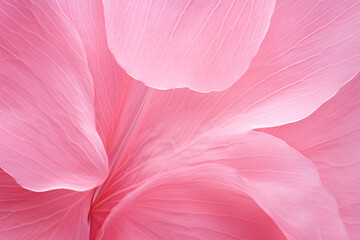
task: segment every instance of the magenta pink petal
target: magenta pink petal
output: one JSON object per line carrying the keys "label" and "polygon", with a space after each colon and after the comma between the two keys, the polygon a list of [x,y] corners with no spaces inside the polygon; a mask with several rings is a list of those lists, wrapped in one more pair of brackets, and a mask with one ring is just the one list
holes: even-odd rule
{"label": "magenta pink petal", "polygon": [[321,179],[324,184],[334,196],[339,205],[340,214],[351,238],[355,240],[360,236],[360,174],[360,131],[359,127],[360,117],[360,75],[359,75],[340,90],[335,97],[331,99],[323,105],[309,117],[299,122],[275,128],[265,129],[263,130],[283,139],[309,159],[315,164],[320,174]]}
{"label": "magenta pink petal", "polygon": [[211,0],[204,2],[197,0],[163,1],[155,0],[131,1],[104,0],[104,5],[106,25],[109,46],[119,64],[132,76],[149,86],[162,89],[185,87],[204,92],[225,89],[234,83],[247,69],[253,56],[256,54],[268,28],[275,1],[271,0],[239,1],[229,1]]}
{"label": "magenta pink petal", "polygon": [[91,192],[84,192],[80,193],[67,190],[54,190],[46,192],[37,193],[24,189],[16,183],[13,178],[0,169],[0,239],[5,240],[68,240],[84,240],[89,238],[89,226],[87,220],[88,213],[92,196]]}
{"label": "magenta pink petal", "polygon": [[1,60],[0,75],[0,109],[1,113],[0,130],[0,166],[7,172],[14,177],[21,186],[36,191],[63,188],[78,190],[87,190],[100,184],[107,175],[108,168],[107,157],[102,142],[96,131],[93,104],[94,93],[92,79],[87,67],[86,58],[82,44],[76,31],[65,16],[61,12],[57,5],[47,1],[43,1],[34,3],[30,1],[0,1],[0,56]]}
{"label": "magenta pink petal", "polygon": [[170,173],[151,178],[124,198],[120,202],[112,211],[95,239],[140,239],[144,240],[151,239],[203,239],[210,240],[251,239],[267,239],[280,240],[286,238],[266,213],[250,198],[241,190],[238,183],[237,172],[230,168],[214,164],[206,164],[201,166],[188,168],[182,168]]}

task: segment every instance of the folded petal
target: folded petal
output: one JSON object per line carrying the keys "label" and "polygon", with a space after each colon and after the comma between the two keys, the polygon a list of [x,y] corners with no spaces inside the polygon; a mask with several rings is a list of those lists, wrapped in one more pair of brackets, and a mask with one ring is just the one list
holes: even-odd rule
{"label": "folded petal", "polygon": [[87,190],[100,184],[107,175],[108,166],[107,157],[102,142],[96,131],[93,104],[93,84],[86,62],[86,58],[82,44],[76,31],[57,6],[51,2],[11,1],[1,0],[0,5],[0,56],[1,60],[0,75],[0,110],[1,114],[0,129],[0,166],[7,172],[14,177],[21,186],[36,191],[63,188],[78,190]]}
{"label": "folded petal", "polygon": [[[117,225],[120,231],[139,234],[136,225],[141,223],[152,229],[151,234],[167,235],[157,231],[158,227],[151,227],[151,220],[142,218],[140,207],[135,207],[134,217],[128,211],[132,211],[132,201],[138,202],[137,197],[141,203],[133,203],[137,206],[140,204],[151,205],[148,193],[155,200],[161,198],[175,186],[178,180],[164,180],[178,171],[185,171],[177,178],[182,179],[190,184],[194,182],[188,178],[201,175],[201,170],[191,170],[188,177],[184,176],[187,170],[178,170],[188,166],[197,166],[201,168],[209,164],[218,164],[232,168],[237,177],[234,181],[238,183],[238,188],[258,204],[274,221],[288,239],[302,239],[306,240],[321,239],[348,239],[345,229],[338,212],[338,207],[334,199],[320,181],[316,168],[305,158],[282,141],[264,133],[248,132],[241,134],[233,134],[232,129],[222,129],[218,131],[212,131],[188,144],[178,148],[169,144],[165,145],[155,139],[149,139],[132,144],[113,168],[109,178],[99,191],[91,212],[92,220],[92,237],[103,233],[105,237],[120,233],[115,229]],[[227,184],[226,170],[222,170],[220,165],[218,174],[208,173],[212,178],[218,180],[217,184]],[[128,229],[120,227],[115,222],[105,219],[122,219],[121,215],[136,226],[131,225]],[[170,205],[160,219],[165,222],[165,214],[171,210],[176,211],[182,203],[179,199],[176,206]],[[152,185],[153,178],[160,179],[156,186],[164,183],[164,190],[159,190]],[[216,192],[208,196],[209,201],[216,196]],[[215,183],[206,183],[206,186],[215,186]],[[211,234],[211,229],[207,233],[204,229],[204,234]],[[160,206],[167,206],[165,201]],[[203,191],[211,192],[211,188]],[[171,213],[168,218],[172,218]],[[154,212],[153,217],[157,216]],[[218,194],[222,196],[227,194]],[[119,211],[119,214],[113,213]]]}
{"label": "folded petal", "polygon": [[89,226],[87,220],[92,194],[91,192],[75,192],[68,190],[55,190],[38,193],[27,190],[18,185],[12,177],[0,169],[0,238],[3,240],[22,240],[26,239],[47,240],[62,240],[66,239],[71,240],[80,240],[89,238]]}
{"label": "folded petal", "polygon": [[274,135],[284,140],[313,162],[318,169],[321,179],[324,184],[334,196],[338,203],[341,216],[351,239],[358,239],[360,235],[360,154],[360,131],[359,127],[360,115],[360,75],[359,75],[341,89],[334,97],[324,104],[310,116],[301,121],[283,126],[279,127],[261,130]]}
{"label": "folded petal", "polygon": [[236,171],[221,165],[211,164],[206,164],[201,166],[184,168],[177,170],[170,174],[166,174],[152,178],[147,181],[125,197],[120,202],[111,212],[95,239],[117,239],[121,238],[128,239],[204,239],[208,240],[247,239],[272,239],[276,240],[285,239],[284,235],[266,213],[250,198],[239,187]]}
{"label": "folded petal", "polygon": [[88,66],[94,82],[95,106],[95,113],[98,132],[106,148],[110,153],[116,142],[120,142],[125,141],[126,133],[130,127],[142,103],[147,87],[131,78],[117,63],[113,55],[108,48],[105,28],[104,11],[101,0],[74,0],[70,1],[60,1],[58,2],[62,10],[71,21],[78,32],[82,41],[86,53]]}
{"label": "folded petal", "polygon": [[225,89],[234,83],[247,69],[252,58],[256,53],[267,31],[275,3],[273,0],[237,1],[227,1],[212,0],[205,2],[196,0],[166,1],[153,0],[139,1],[127,1],[105,0],[104,5],[106,25],[109,46],[119,64],[132,76],[149,86],[162,89],[185,87],[199,91],[206,92]]}

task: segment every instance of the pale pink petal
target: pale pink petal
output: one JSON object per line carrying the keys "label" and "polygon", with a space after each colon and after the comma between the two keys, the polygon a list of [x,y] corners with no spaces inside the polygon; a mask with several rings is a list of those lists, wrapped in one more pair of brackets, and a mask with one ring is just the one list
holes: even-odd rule
{"label": "pale pink petal", "polygon": [[186,145],[206,132],[221,126],[231,128],[235,132],[243,132],[253,128],[275,126],[299,120],[309,115],[333,95],[360,70],[360,14],[360,5],[349,1],[333,4],[319,3],[311,1],[299,1],[295,4],[291,1],[279,1],[273,17],[274,24],[270,26],[269,32],[258,54],[245,75],[231,87],[223,91],[204,94],[185,89],[179,89],[163,91],[157,90],[150,90],[142,110],[135,120],[139,141],[146,142],[150,139],[157,139],[156,146],[148,151],[171,151],[172,146],[176,149]]}
{"label": "pale pink petal", "polygon": [[132,123],[142,103],[147,87],[131,78],[117,63],[113,55],[108,48],[106,35],[102,1],[98,0],[89,1],[87,0],[73,0],[71,1],[60,1],[58,2],[62,10],[71,21],[79,33],[86,52],[88,65],[94,82],[95,103],[95,109],[97,129],[106,149],[111,152],[115,145],[118,146],[117,142],[126,141],[126,134]]}
{"label": "pale pink petal", "polygon": [[47,1],[36,2],[26,1],[9,1],[1,0],[0,5],[0,56],[1,60],[0,75],[0,110],[1,114],[0,129],[0,166],[7,172],[15,178],[20,185],[31,190],[40,191],[59,188],[65,188],[77,190],[84,190],[92,188],[100,184],[106,178],[108,167],[107,158],[102,142],[96,131],[93,104],[93,83],[86,64],[86,57],[78,35],[76,31],[57,6]]}
{"label": "pale pink petal", "polygon": [[266,213],[250,198],[244,193],[238,183],[237,172],[230,168],[214,164],[208,164],[198,167],[182,168],[170,174],[161,175],[150,179],[126,196],[112,211],[95,239],[156,239],[160,240],[181,239],[227,240],[234,239],[260,239],[276,240],[285,239],[283,234]]}
{"label": "pale pink petal", "polygon": [[0,169],[0,239],[5,240],[66,240],[84,240],[89,238],[89,227],[87,219],[92,193],[90,192],[75,192],[68,190],[55,190],[38,193],[27,190],[18,185],[13,178]]}
{"label": "pale pink petal", "polygon": [[[96,236],[98,230],[103,231],[106,237],[114,233],[114,223],[102,230],[102,223],[110,221],[112,213],[119,203],[121,207],[125,198],[133,199],[131,192],[137,192],[144,188],[149,190],[146,184],[160,177],[160,184],[166,184],[160,194],[164,194],[172,185],[161,179],[170,176],[185,166],[189,166],[209,164],[221,164],[232,168],[237,174],[239,187],[241,191],[249,195],[274,221],[284,233],[288,239],[302,239],[306,240],[321,239],[348,239],[338,212],[338,207],[334,199],[321,184],[316,168],[305,158],[282,141],[264,133],[250,132],[239,134],[233,134],[234,130],[225,128],[210,132],[185,145],[180,146],[161,142],[164,139],[146,138],[133,142],[121,156],[107,180],[98,193],[91,212],[92,228],[92,237]],[[223,179],[220,176],[213,176],[218,179],[218,184],[225,184],[227,178]],[[138,221],[145,221],[138,213],[131,217]],[[146,228],[151,228],[153,222],[142,223]],[[145,193],[143,204],[150,203]],[[189,176],[197,176],[195,169]],[[156,189],[151,196],[156,199]],[[210,187],[208,183],[204,184],[203,188]],[[132,211],[130,205],[126,211]],[[126,231],[131,231],[131,229],[119,229]],[[156,226],[152,230],[156,232]],[[135,212],[140,211],[135,208]]]}
{"label": "pale pink petal", "polygon": [[225,89],[234,83],[247,69],[253,56],[256,54],[268,28],[273,11],[275,1],[271,0],[240,1],[218,0],[210,0],[205,2],[197,0],[164,1],[154,0],[135,1],[131,0],[122,1],[112,0],[105,0],[104,5],[106,25],[109,46],[119,64],[132,76],[150,86],[162,89],[185,87],[203,92]]}
{"label": "pale pink petal", "polygon": [[277,2],[268,32],[262,44],[247,73],[239,81],[238,92],[246,88],[245,95],[249,102],[247,107],[243,111],[247,120],[245,124],[253,128],[274,126],[299,120],[309,115],[320,105],[335,94],[344,84],[352,79],[360,69],[360,4],[359,0],[341,1],[295,0],[283,0]]}
{"label": "pale pink petal", "polygon": [[359,124],[360,120],[360,75],[359,75],[346,85],[332,98],[311,115],[305,119],[299,122],[275,128],[263,130],[283,139],[309,159],[315,164],[320,174],[321,179],[324,184],[334,196],[339,205],[340,214],[352,240],[358,239],[360,235],[360,132]]}

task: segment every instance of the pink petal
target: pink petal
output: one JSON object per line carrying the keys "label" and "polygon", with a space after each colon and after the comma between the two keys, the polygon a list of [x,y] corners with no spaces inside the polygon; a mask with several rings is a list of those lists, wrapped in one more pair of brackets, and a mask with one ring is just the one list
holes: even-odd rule
{"label": "pink petal", "polygon": [[204,2],[196,0],[166,1],[153,0],[139,1],[126,1],[106,0],[104,3],[105,17],[109,46],[119,64],[133,77],[144,82],[148,86],[163,89],[186,87],[196,90],[205,92],[225,89],[234,83],[247,69],[253,56],[256,54],[268,28],[275,1],[271,0],[239,1],[225,1],[213,0]]}
{"label": "pink petal", "polygon": [[15,178],[20,185],[31,190],[40,191],[59,188],[82,190],[90,189],[100,184],[106,176],[108,168],[107,157],[100,139],[96,131],[93,106],[93,83],[86,64],[86,58],[80,41],[76,31],[65,17],[57,6],[47,1],[33,3],[29,1],[0,1],[0,57],[2,63],[0,69],[0,109],[1,113],[0,130],[0,166],[7,172]]}
{"label": "pink petal", "polygon": [[[358,30],[360,26],[360,4],[353,5],[352,0],[332,5],[307,1],[298,1],[297,5],[292,5],[292,1],[279,2],[272,19],[276,24],[272,24],[261,48],[246,74],[231,87],[224,91],[204,94],[185,89],[179,89],[163,91],[157,90],[148,91],[145,104],[134,120],[140,140],[145,142],[149,139],[157,139],[157,142],[152,144],[160,147],[149,147],[149,154],[153,151],[157,152],[168,151],[172,148],[180,148],[202,135],[221,126],[233,129],[234,132],[243,132],[254,128],[276,126],[299,120],[307,116],[317,109],[322,103],[331,97],[360,70],[360,34]],[[289,14],[287,23],[293,23],[290,28],[283,22],[284,14]],[[142,141],[135,143],[142,146]],[[292,36],[286,39],[282,36]]]}
{"label": "pink petal", "polygon": [[299,120],[307,116],[338,91],[340,87],[353,78],[360,69],[360,2],[356,0],[344,1],[292,0],[276,1],[277,3],[268,32],[257,55],[253,60],[248,72],[239,80],[238,89],[246,89],[246,95],[249,100],[249,104],[243,111],[249,125],[253,128],[274,126]]}
{"label": "pink petal", "polygon": [[173,239],[205,239],[209,240],[246,239],[274,239],[274,240],[286,239],[279,229],[269,217],[257,204],[244,193],[238,185],[236,171],[220,165],[206,164],[198,167],[180,169],[170,174],[166,174],[152,178],[122,199],[106,220],[96,239]]}
{"label": "pink petal", "polygon": [[80,193],[67,190],[54,190],[46,192],[37,193],[24,189],[16,183],[14,179],[0,169],[0,239],[5,240],[24,240],[28,239],[45,240],[80,240],[89,238],[89,227],[87,219],[92,194],[88,192],[84,192]]}
{"label": "pink petal", "polygon": [[263,130],[283,139],[309,159],[315,164],[320,174],[321,179],[324,184],[334,196],[339,205],[340,214],[351,238],[355,240],[359,238],[360,234],[360,150],[360,133],[359,129],[360,115],[360,74],[340,90],[335,97],[327,102],[311,115],[307,118],[299,122],[275,128]]}
{"label": "pink petal", "polygon": [[124,71],[117,63],[112,54],[108,48],[105,27],[105,23],[102,2],[99,0],[87,1],[89,0],[74,0],[72,1],[59,1],[60,7],[69,18],[77,30],[80,36],[86,52],[88,65],[94,82],[95,102],[95,112],[98,132],[107,150],[111,152],[116,142],[124,141],[126,134],[142,103],[143,98],[148,88],[139,82],[135,81],[128,75]]}
{"label": "pink petal", "polygon": [[[109,177],[100,190],[94,203],[92,211],[92,236],[96,236],[97,231],[103,231],[106,237],[112,234],[118,234],[113,227],[117,226],[122,231],[132,231],[116,225],[116,219],[112,224],[111,216],[116,215],[115,219],[130,217],[129,213],[124,214],[122,211],[135,211],[135,215],[131,216],[131,220],[142,224],[147,228],[152,227],[154,232],[158,231],[152,222],[141,217],[141,209],[130,205],[123,210],[123,201],[134,201],[133,196],[137,191],[140,199],[144,188],[152,192],[153,199],[163,197],[175,180],[164,180],[186,166],[213,164],[221,164],[232,168],[237,173],[235,181],[239,184],[239,190],[248,195],[269,215],[284,233],[288,239],[302,239],[306,240],[321,239],[348,239],[346,232],[338,212],[338,208],[334,199],[321,184],[316,168],[310,162],[279,139],[263,133],[249,132],[241,134],[233,134],[233,129],[220,129],[208,133],[181,147],[160,141],[164,139],[145,138],[131,144],[123,154],[113,169]],[[154,180],[159,185],[164,184],[164,190],[160,191],[160,196],[156,196],[156,190],[152,190],[147,184],[152,186]],[[208,175],[218,180],[218,184],[226,184],[228,178],[221,175],[223,171],[220,166],[219,175],[214,176]],[[198,176],[198,169],[185,174],[191,177]],[[141,204],[150,204],[146,192],[143,200],[141,200]],[[210,186],[214,185],[206,183],[203,187]],[[203,191],[210,192],[211,188]],[[184,178],[183,174],[177,178]],[[116,211],[120,212],[118,217]]]}

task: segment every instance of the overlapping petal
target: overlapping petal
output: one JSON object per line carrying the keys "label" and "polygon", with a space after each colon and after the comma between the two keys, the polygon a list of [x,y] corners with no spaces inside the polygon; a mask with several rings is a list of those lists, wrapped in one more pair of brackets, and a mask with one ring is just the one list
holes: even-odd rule
{"label": "overlapping petal", "polygon": [[248,105],[243,111],[247,116],[247,122],[252,128],[259,127],[269,127],[299,120],[309,115],[324,102],[333,96],[342,86],[353,78],[360,69],[360,2],[356,0],[346,1],[291,0],[277,1],[277,2],[268,32],[258,52],[245,76],[238,81],[237,94],[244,95],[240,92],[245,91],[245,96],[249,100]]}
{"label": "overlapping petal", "polygon": [[[213,190],[210,185],[219,187],[226,183],[222,191],[226,191],[229,181],[238,183],[230,193],[244,192],[270,216],[283,232],[288,239],[348,239],[345,229],[338,212],[338,207],[334,199],[321,184],[316,168],[306,159],[282,141],[264,133],[250,132],[235,135],[230,131],[224,129],[220,131],[214,131],[183,148],[169,150],[170,144],[158,151],[161,145],[154,140],[148,139],[154,151],[150,152],[149,146],[140,144],[133,144],[122,157],[99,192],[92,208],[93,237],[102,234],[107,237],[113,234],[143,234],[138,229],[143,228],[151,237],[154,232],[148,232],[150,225],[149,221],[154,220],[164,221],[169,209],[155,211],[150,219],[148,217],[149,211],[148,207],[160,204],[165,207],[173,204],[177,197],[171,194],[173,188],[178,184],[191,192],[196,191],[210,194]],[[220,167],[218,174],[211,170],[206,174],[208,164],[218,164],[231,168],[235,175],[228,177],[227,170]],[[212,224],[201,222],[200,218],[193,218],[199,221],[200,226],[210,228],[208,232],[204,231],[199,235],[194,234],[202,240],[212,235]],[[193,182],[202,181],[202,177],[194,178],[196,170],[201,175],[203,170],[205,179],[212,178],[215,183],[206,182],[202,185],[198,186]],[[240,238],[245,236],[236,231],[236,227],[230,232],[224,229],[216,229],[231,234]],[[190,207],[185,200],[182,204],[180,200],[176,202],[179,209]],[[165,228],[161,230],[170,234],[181,234]],[[199,169],[189,170],[187,166],[199,166]],[[129,229],[119,226],[125,223],[129,223]],[[178,218],[183,219],[189,217],[179,213]],[[195,201],[200,197],[193,194],[191,199]],[[159,203],[156,199],[162,199],[166,197],[170,198]],[[195,184],[194,189],[190,188],[191,183]],[[139,206],[143,206],[147,210],[142,210]],[[178,171],[183,171],[177,178]],[[178,189],[185,194],[185,190]],[[167,235],[163,233],[165,240]],[[214,204],[213,209],[218,205]],[[224,175],[219,174],[223,171]]]}
{"label": "overlapping petal", "polygon": [[[88,238],[86,216],[91,203],[91,239],[119,238],[164,239],[184,238],[197,239],[283,239],[347,239],[359,235],[356,210],[358,206],[357,184],[349,187],[349,182],[357,180],[357,152],[351,152],[358,141],[356,122],[358,88],[351,85],[332,100],[304,121],[269,131],[285,140],[302,155],[277,138],[250,129],[275,126],[299,120],[310,114],[333,95],[360,70],[360,3],[356,1],[337,1],[332,4],[320,1],[277,1],[268,32],[257,54],[246,71],[266,32],[273,10],[273,1],[209,1],[206,6],[199,1],[106,1],[104,10],[101,1],[3,1],[0,7],[0,54],[3,64],[0,68],[0,135],[0,151],[6,158],[0,159],[0,164],[23,187],[37,191],[61,188],[87,190],[101,183],[107,172],[107,153],[113,168],[106,182],[95,192],[93,203],[89,201],[93,192],[79,193],[63,190],[35,193],[21,188],[6,172],[0,172],[0,201],[4,202],[4,215],[0,216],[0,236],[6,239],[22,239],[30,229],[35,229],[30,238],[50,239],[69,239]],[[233,86],[224,91],[205,94],[186,89],[162,90],[151,89],[136,81],[117,65],[116,60],[134,77],[158,88],[186,87],[205,92],[227,88],[243,75]],[[330,194],[320,181],[317,170],[306,157],[314,162]],[[349,156],[340,168],[337,161],[343,155]],[[313,121],[320,126],[313,137]],[[297,143],[302,139],[311,137],[312,141]],[[79,224],[74,227],[66,219]],[[58,220],[64,224],[54,227]],[[351,100],[353,105],[343,106]],[[108,50],[107,41],[114,55]]]}
{"label": "overlapping petal", "polygon": [[208,92],[212,90],[222,90],[233,84],[247,69],[253,56],[255,55],[268,28],[275,4],[273,0],[238,1],[226,0],[211,0],[206,2],[197,0],[165,1],[154,0],[138,1],[127,1],[105,0],[104,5],[107,33],[109,46],[119,64],[133,77],[152,87],[163,89],[185,87],[204,92]]}
{"label": "overlapping petal", "polygon": [[315,1],[299,1],[295,3],[291,1],[278,1],[268,33],[258,53],[246,74],[231,87],[224,91],[204,94],[185,89],[179,89],[163,91],[151,90],[147,95],[146,103],[139,117],[138,135],[147,136],[139,139],[157,139],[158,145],[164,146],[185,144],[212,129],[222,126],[230,127],[236,132],[243,132],[254,128],[276,126],[299,120],[307,116],[317,109],[320,105],[331,97],[360,70],[360,35],[359,31],[360,27],[360,4],[355,1],[336,2],[333,5]]}
{"label": "overlapping petal", "polygon": [[318,170],[322,181],[324,184],[334,196],[339,205],[340,214],[351,238],[355,240],[360,236],[360,173],[360,133],[359,129],[360,115],[360,74],[340,90],[335,97],[331,99],[323,105],[311,115],[305,119],[301,121],[283,126],[263,130],[284,140],[314,163]]}
{"label": "overlapping petal", "polygon": [[[347,234],[338,213],[336,202],[321,184],[314,167],[302,156],[276,140],[272,139],[252,138],[244,133],[253,128],[278,125],[301,119],[309,115],[321,104],[336,93],[359,69],[358,60],[360,51],[359,44],[359,4],[352,1],[338,2],[331,6],[314,1],[284,2],[279,1],[267,36],[264,42],[246,74],[230,88],[222,92],[204,94],[184,89],[162,91],[150,90],[143,109],[136,120],[136,129],[127,142],[127,146],[113,156],[117,162],[110,177],[99,192],[92,214],[94,236],[117,203],[145,181],[160,172],[164,172],[180,168],[184,163],[218,156],[227,159],[223,154],[229,154],[231,159],[239,157],[240,152],[223,152],[222,146],[235,142],[237,149],[249,149],[247,153],[259,154],[258,161],[269,160],[269,166],[263,162],[257,166],[261,174],[255,177],[268,176],[262,181],[247,181],[248,192],[277,223],[289,239],[347,239]],[[247,169],[251,166],[232,161],[224,161],[227,165],[236,169]],[[299,211],[289,217],[290,209],[299,209]],[[283,19],[289,19],[291,27],[283,23]],[[212,147],[220,151],[218,155],[210,151]],[[293,6],[299,6],[298,10],[293,14]],[[236,145],[243,138],[243,147]],[[267,167],[271,169],[270,174],[263,174],[268,171]],[[288,218],[296,219],[289,223]],[[242,163],[254,163],[245,160]],[[284,36],[291,36],[288,41]],[[194,149],[189,153],[188,148]]]}
{"label": "overlapping petal", "polygon": [[0,238],[3,240],[22,240],[26,239],[47,240],[62,240],[66,239],[70,240],[89,239],[89,225],[87,220],[92,194],[91,192],[75,192],[68,190],[55,190],[38,193],[27,190],[18,185],[12,177],[0,169]]}
{"label": "overlapping petal", "polygon": [[171,173],[162,175],[149,179],[124,198],[120,202],[112,211],[99,232],[96,239],[115,239],[119,238],[132,239],[203,239],[211,240],[224,239],[272,239],[276,240],[285,239],[283,234],[266,213],[250,198],[244,193],[239,185],[236,171],[221,165],[207,164],[202,166],[182,168]]}
{"label": "overlapping petal", "polygon": [[80,35],[86,53],[88,66],[94,82],[95,106],[95,113],[98,132],[102,140],[107,151],[112,153],[114,145],[126,141],[126,137],[136,115],[141,107],[144,96],[147,91],[147,87],[131,78],[117,63],[113,55],[108,48],[105,28],[105,24],[102,1],[98,0],[91,1],[85,0],[76,0],[72,1],[58,1],[59,5],[64,13],[70,20]]}
{"label": "overlapping petal", "polygon": [[93,104],[93,83],[87,67],[86,60],[82,44],[76,31],[61,12],[57,5],[47,1],[42,2],[2,0],[0,4],[0,56],[1,60],[0,75],[0,109],[1,113],[0,128],[0,166],[14,177],[19,184],[26,188],[37,191],[61,188],[80,190],[87,190],[100,184],[107,175],[108,167],[107,157],[102,142],[96,131]]}

